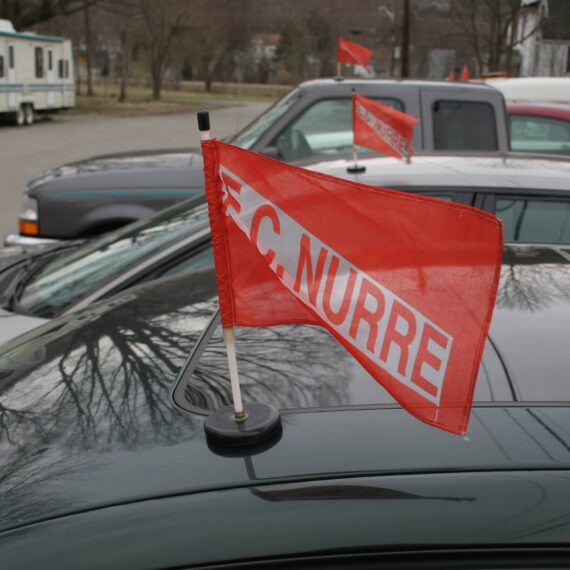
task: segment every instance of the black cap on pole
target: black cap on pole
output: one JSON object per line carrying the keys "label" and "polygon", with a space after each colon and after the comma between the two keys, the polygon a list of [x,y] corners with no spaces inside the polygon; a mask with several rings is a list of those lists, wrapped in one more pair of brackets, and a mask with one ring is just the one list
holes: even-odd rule
{"label": "black cap on pole", "polygon": [[210,123],[209,112],[206,110],[202,110],[197,113],[199,131],[203,131],[202,132],[211,130],[210,129]]}

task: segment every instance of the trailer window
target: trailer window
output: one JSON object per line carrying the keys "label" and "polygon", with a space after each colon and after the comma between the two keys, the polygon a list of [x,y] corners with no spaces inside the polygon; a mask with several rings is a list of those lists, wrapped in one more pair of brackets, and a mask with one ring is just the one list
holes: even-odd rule
{"label": "trailer window", "polygon": [[14,47],[13,46],[9,46],[8,51],[8,65],[10,69],[13,69],[15,65],[14,51]]}
{"label": "trailer window", "polygon": [[0,56],[0,78],[3,78],[5,74],[4,69],[4,57],[2,56]]}
{"label": "trailer window", "polygon": [[51,50],[49,50],[48,53],[48,69],[50,72],[53,68],[53,54]]}
{"label": "trailer window", "polygon": [[69,77],[69,62],[65,60],[60,59],[59,61],[58,59],[58,77],[61,79]]}
{"label": "trailer window", "polygon": [[43,78],[44,74],[43,48],[39,47],[35,47],[35,74],[36,78]]}

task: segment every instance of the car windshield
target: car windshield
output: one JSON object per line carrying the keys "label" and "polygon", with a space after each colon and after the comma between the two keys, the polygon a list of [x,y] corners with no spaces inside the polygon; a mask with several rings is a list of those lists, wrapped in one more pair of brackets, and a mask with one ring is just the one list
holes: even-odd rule
{"label": "car windshield", "polygon": [[298,99],[300,95],[298,90],[293,90],[287,94],[274,104],[264,113],[247,126],[230,140],[231,143],[242,148],[247,149],[251,148],[259,138],[267,129],[281,118]]}
{"label": "car windshield", "polygon": [[137,263],[178,240],[185,235],[189,235],[206,226],[208,213],[204,198],[201,197],[176,206],[149,219],[122,228],[82,247],[70,254],[60,256],[45,265],[26,282],[18,300],[18,308],[24,312],[46,318],[55,317],[93,291]]}

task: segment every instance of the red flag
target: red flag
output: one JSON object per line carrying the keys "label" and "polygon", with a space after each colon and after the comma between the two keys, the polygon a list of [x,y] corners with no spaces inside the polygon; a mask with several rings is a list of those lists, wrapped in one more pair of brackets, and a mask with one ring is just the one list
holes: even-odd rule
{"label": "red flag", "polygon": [[469,70],[467,64],[464,64],[460,77],[460,81],[467,81],[470,79],[470,75]]}
{"label": "red flag", "polygon": [[354,43],[339,37],[338,40],[337,59],[339,63],[344,63],[355,64],[367,67],[369,61],[373,54],[373,52],[360,44]]}
{"label": "red flag", "polygon": [[413,131],[417,118],[357,94],[353,93],[352,97],[353,107],[353,121],[354,143],[397,158],[413,155],[413,150],[411,143]]}
{"label": "red flag", "polygon": [[202,141],[208,203],[223,326],[269,326],[292,323],[306,323],[327,328],[367,371],[411,413],[426,423],[454,433],[465,433],[476,379],[494,305],[502,252],[502,231],[500,221],[491,214],[465,206],[348,181],[299,168],[216,140]]}

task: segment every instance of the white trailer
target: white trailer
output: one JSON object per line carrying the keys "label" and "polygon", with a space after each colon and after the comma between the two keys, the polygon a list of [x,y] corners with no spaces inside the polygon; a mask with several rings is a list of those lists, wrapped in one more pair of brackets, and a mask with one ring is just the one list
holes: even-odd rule
{"label": "white trailer", "polygon": [[46,113],[73,107],[75,103],[75,87],[72,60],[72,47],[70,41],[60,37],[46,36],[27,32],[17,33],[10,22],[6,20],[0,20],[0,115],[9,117],[18,125],[33,124],[35,113]]}

